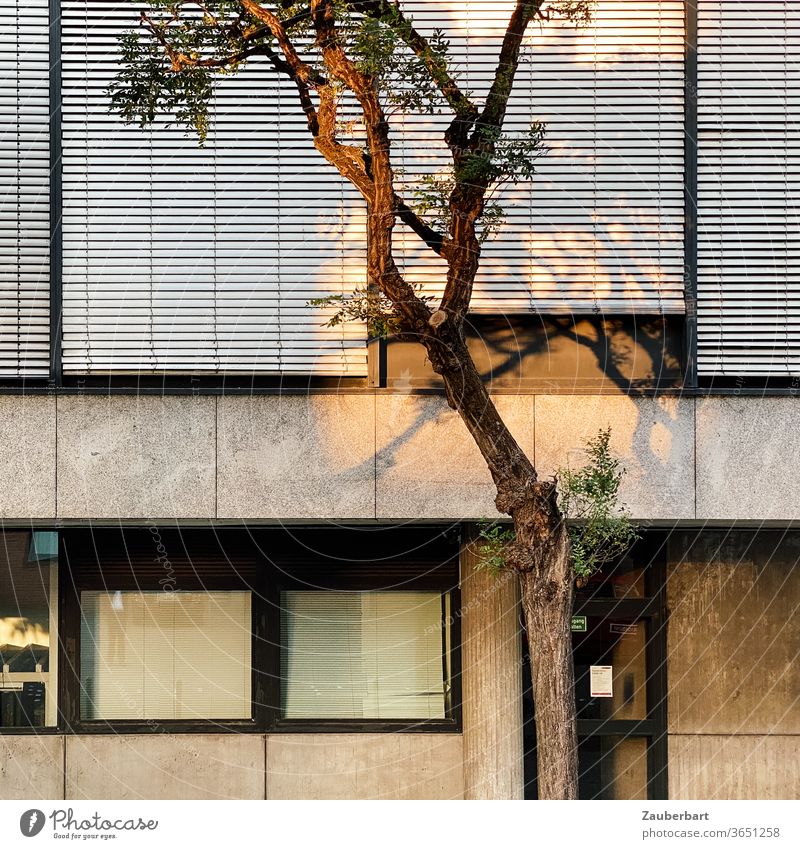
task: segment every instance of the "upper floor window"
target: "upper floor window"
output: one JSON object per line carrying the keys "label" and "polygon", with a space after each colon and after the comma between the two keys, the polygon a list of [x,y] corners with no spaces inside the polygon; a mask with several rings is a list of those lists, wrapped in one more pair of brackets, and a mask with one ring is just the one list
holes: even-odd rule
{"label": "upper floor window", "polygon": [[0,379],[43,378],[49,375],[50,267],[50,192],[49,13],[48,0],[3,0],[0,16],[0,170],[3,174],[0,191]]}

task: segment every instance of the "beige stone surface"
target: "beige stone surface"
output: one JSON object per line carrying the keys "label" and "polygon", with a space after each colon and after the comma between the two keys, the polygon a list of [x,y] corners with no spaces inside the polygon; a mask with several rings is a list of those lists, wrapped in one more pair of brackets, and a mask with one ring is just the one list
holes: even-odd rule
{"label": "beige stone surface", "polygon": [[66,736],[66,799],[264,799],[265,740],[262,734],[211,734],[203,735],[158,733],[157,729],[152,733],[137,735],[114,735],[108,734]]}
{"label": "beige stone surface", "polygon": [[697,401],[697,517],[701,519],[794,520],[800,518],[800,500],[797,493],[797,482],[800,471],[800,441],[797,437],[798,420],[800,416],[800,399],[793,397],[756,398],[752,397],[712,397]]}
{"label": "beige stone surface", "polygon": [[456,734],[429,733],[366,734],[291,734],[269,735],[267,745],[267,795],[270,799],[463,799],[464,789],[462,737]]}
{"label": "beige stone surface", "polygon": [[219,400],[218,489],[218,516],[222,518],[344,519],[375,518],[374,459],[375,428],[373,395],[312,395],[307,396],[264,396],[256,398],[224,398]]}
{"label": "beige stone surface", "polygon": [[705,530],[697,533],[681,532],[671,538],[667,588],[668,622],[668,707],[670,731],[684,733],[800,734],[800,668],[796,660],[800,639],[800,568],[800,531]]}
{"label": "beige stone surface", "polygon": [[0,518],[53,518],[56,511],[55,482],[56,478],[56,400],[47,396],[0,395]]}
{"label": "beige stone surface", "polygon": [[524,790],[523,763],[522,656],[518,583],[517,576],[509,572],[496,576],[475,567],[477,560],[473,549],[467,545],[462,553],[461,609],[463,729],[464,744],[465,799],[522,799]]}
{"label": "beige stone surface", "polygon": [[215,398],[141,396],[137,397],[63,396],[58,399],[58,515],[64,518],[213,518],[215,510]]}
{"label": "beige stone surface", "polygon": [[[377,514],[380,518],[478,519],[497,515],[494,505],[495,489],[485,462],[458,415],[448,407],[443,397],[419,395],[381,395],[376,398],[377,470]],[[531,454],[533,448],[533,400],[531,396],[504,395],[493,398],[499,411],[523,449]]]}
{"label": "beige stone surface", "polygon": [[800,736],[694,736],[670,735],[669,740],[669,798],[675,800],[688,800],[701,799],[719,800],[753,799],[758,800],[787,799],[796,800],[800,795]]}
{"label": "beige stone surface", "polygon": [[557,395],[542,395],[535,398],[536,464],[540,475],[549,476],[562,466],[580,467],[585,461],[585,446],[588,439],[595,437],[601,428],[611,427],[611,446],[622,460],[626,471],[620,497],[634,518],[645,519],[694,518],[694,400],[670,397],[654,398],[633,398],[621,396]]}
{"label": "beige stone surface", "polygon": [[63,769],[64,743],[64,736],[47,734],[37,735],[20,735],[0,734],[0,799],[28,799],[59,800],[64,798],[64,773]]}

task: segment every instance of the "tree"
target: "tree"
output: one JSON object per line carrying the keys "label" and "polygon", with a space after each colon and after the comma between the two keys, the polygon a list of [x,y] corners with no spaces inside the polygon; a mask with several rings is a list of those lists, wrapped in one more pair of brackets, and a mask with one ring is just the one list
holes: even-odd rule
{"label": "tree", "polygon": [[[530,179],[542,148],[543,126],[533,121],[528,132],[514,137],[503,131],[506,113],[520,61],[525,32],[535,21],[554,17],[580,24],[590,18],[592,0],[516,0],[506,25],[491,86],[481,103],[462,87],[442,32],[423,35],[395,0],[144,0],[141,27],[122,36],[123,62],[111,90],[113,104],[126,120],[147,125],[161,112],[170,113],[205,138],[216,75],[245,72],[249,60],[260,56],[294,84],[316,150],[360,192],[367,209],[367,287],[341,299],[335,321],[353,318],[366,320],[372,332],[391,332],[420,341],[435,372],[442,378],[448,404],[458,412],[486,462],[496,487],[496,510],[511,517],[514,533],[502,539],[502,562],[518,574],[531,655],[538,747],[538,780],[541,799],[568,799],[577,797],[577,749],[571,631],[574,589],[573,548],[555,480],[542,480],[498,413],[466,346],[464,327],[484,240],[491,229],[503,225],[494,190],[504,182]],[[422,179],[413,195],[403,198],[393,161],[392,130],[404,111],[432,112],[446,109],[450,121],[443,138],[451,162],[447,174]],[[399,271],[392,234],[399,220],[447,265],[443,295],[437,305]],[[340,120],[343,102],[356,103],[362,138],[345,140]]]}

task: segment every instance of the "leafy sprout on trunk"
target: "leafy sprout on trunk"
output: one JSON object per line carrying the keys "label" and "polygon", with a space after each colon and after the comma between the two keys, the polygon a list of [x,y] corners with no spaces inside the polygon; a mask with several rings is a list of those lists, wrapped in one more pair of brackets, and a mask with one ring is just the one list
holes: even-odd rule
{"label": "leafy sprout on trunk", "polygon": [[[585,447],[586,463],[578,469],[567,467],[559,469],[557,476],[560,508],[568,527],[573,571],[579,586],[607,564],[616,560],[625,554],[639,537],[637,529],[619,501],[619,492],[625,471],[619,458],[614,455],[610,447],[611,428],[600,430],[596,436],[588,440]],[[479,524],[479,549],[480,566],[495,575],[506,568],[505,552],[515,539],[513,529],[495,522],[485,521]]]}
{"label": "leafy sprout on trunk", "polygon": [[589,440],[586,445],[587,463],[576,470],[567,467],[560,469],[558,474],[561,511],[568,523],[573,569],[579,581],[585,581],[605,565],[621,557],[638,538],[638,532],[619,500],[619,491],[625,472],[620,460],[610,449],[611,428],[600,430],[597,436]]}
{"label": "leafy sprout on trunk", "polygon": [[[393,308],[392,302],[379,291],[365,287],[355,287],[351,293],[331,295],[312,299],[308,302],[310,306],[334,308],[334,312],[324,324],[329,327],[335,327],[345,323],[356,321],[366,323],[370,338],[384,338],[401,332],[397,314]],[[415,285],[414,289],[417,297],[424,303],[428,303],[434,299],[423,293],[420,285]]]}

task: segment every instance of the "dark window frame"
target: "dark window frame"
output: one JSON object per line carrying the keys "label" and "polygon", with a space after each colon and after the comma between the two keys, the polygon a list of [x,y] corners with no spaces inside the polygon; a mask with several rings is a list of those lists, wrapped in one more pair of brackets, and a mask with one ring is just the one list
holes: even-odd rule
{"label": "dark window frame", "polygon": [[[272,703],[278,705],[273,724],[273,731],[289,733],[330,733],[409,732],[460,733],[462,729],[460,597],[459,585],[446,586],[447,580],[436,578],[436,569],[403,579],[401,588],[386,587],[386,572],[381,572],[381,564],[376,564],[370,575],[348,573],[346,568],[332,587],[330,571],[306,570],[302,577],[287,571],[275,570],[271,584],[278,615],[272,617],[277,633],[273,642],[275,667],[278,671],[277,689],[273,690]],[[449,661],[451,673],[449,697],[446,706],[447,718],[434,720],[334,719],[292,719],[281,716],[282,694],[280,690],[282,682],[282,672],[280,664],[280,617],[282,613],[279,594],[285,590],[315,589],[321,586],[326,589],[342,591],[365,591],[420,590],[438,592],[443,601],[446,595],[450,597],[450,654]],[[443,633],[442,641],[443,649],[446,643]],[[443,666],[446,660],[443,652]]]}
{"label": "dark window frame", "polygon": [[162,589],[152,577],[132,575],[115,576],[113,585],[106,586],[101,572],[97,572],[97,582],[77,579],[71,563],[66,537],[69,531],[62,531],[59,542],[59,618],[61,630],[59,669],[64,671],[60,676],[59,706],[64,730],[68,733],[94,734],[199,733],[263,733],[266,727],[263,673],[256,661],[256,653],[264,634],[264,603],[266,570],[256,568],[252,584],[232,570],[229,576],[204,582],[198,577],[194,582],[186,575],[181,575],[182,589],[186,591],[251,591],[251,715],[249,719],[224,720],[216,719],[137,719],[91,720],[82,718],[80,713],[81,689],[81,663],[80,636],[82,616],[80,596],[82,590],[112,588],[116,590],[140,592]]}
{"label": "dark window frame", "polygon": [[[59,633],[58,726],[45,729],[50,732],[92,734],[202,733],[334,733],[461,732],[461,645],[457,557],[458,545],[453,546],[455,566],[411,557],[407,563],[362,560],[355,568],[343,568],[333,581],[330,566],[303,562],[296,551],[309,552],[302,544],[295,550],[268,553],[271,536],[279,532],[293,539],[299,535],[270,530],[250,532],[244,527],[205,532],[212,536],[256,540],[242,548],[253,563],[249,581],[231,569],[230,576],[219,573],[204,581],[184,571],[180,576],[180,587],[186,591],[251,589],[252,660],[251,716],[250,720],[178,719],[89,720],[80,718],[80,663],[81,589],[106,588],[106,576],[98,569],[87,580],[76,557],[71,557],[68,539],[83,535],[84,559],[97,534],[146,533],[144,526],[119,529],[70,528],[59,531]],[[281,718],[280,619],[280,590],[310,586],[310,582],[325,589],[380,590],[399,584],[402,589],[426,589],[450,595],[452,622],[450,634],[451,693],[449,717],[443,720],[405,721],[367,720],[287,720]],[[109,577],[108,588],[143,591],[158,589],[157,576],[133,573]],[[176,539],[190,538],[196,530],[175,524],[167,531]],[[430,530],[400,529],[407,535],[430,535]],[[347,541],[342,545],[342,556],[347,554]],[[328,533],[316,527],[311,533]]]}

